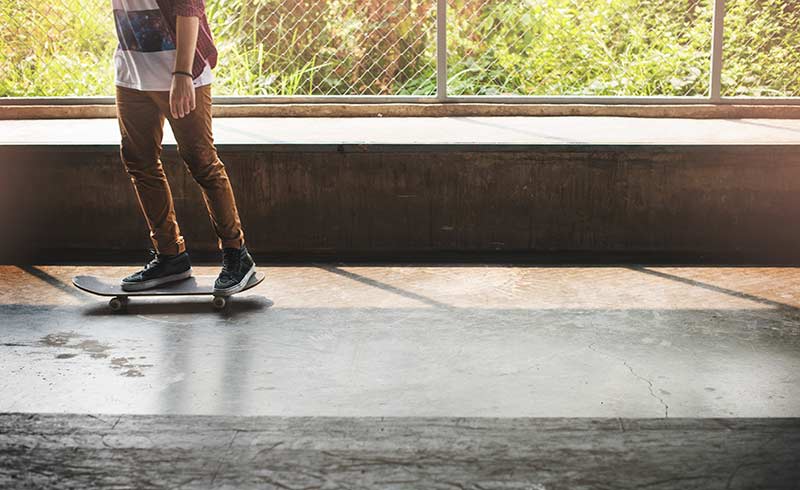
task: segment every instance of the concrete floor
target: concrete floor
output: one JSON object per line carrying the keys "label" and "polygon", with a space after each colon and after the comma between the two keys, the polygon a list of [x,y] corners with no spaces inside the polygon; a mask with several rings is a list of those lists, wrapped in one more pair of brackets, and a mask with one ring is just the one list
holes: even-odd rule
{"label": "concrete floor", "polygon": [[[105,300],[73,289],[69,279],[78,273],[122,277],[136,267],[76,266],[0,266],[0,412],[38,412],[291,416],[528,417],[800,417],[800,268],[562,267],[447,266],[309,266],[261,267],[268,277],[264,284],[235,298],[229,312],[214,313],[209,298],[134,299],[125,315],[111,313]],[[217,268],[195,267],[197,274],[214,274]]]}

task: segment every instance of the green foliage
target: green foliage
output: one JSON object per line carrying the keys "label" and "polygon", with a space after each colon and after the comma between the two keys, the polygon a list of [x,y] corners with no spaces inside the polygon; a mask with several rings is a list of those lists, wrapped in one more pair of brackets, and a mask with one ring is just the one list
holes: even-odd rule
{"label": "green foliage", "polygon": [[[702,96],[708,94],[713,0],[448,0],[448,90],[451,95],[613,95]],[[215,73],[215,95],[435,95],[436,86],[435,61],[436,11],[435,0],[207,0],[207,13],[220,54]],[[109,0],[0,0],[0,96],[113,95],[113,54],[117,44]],[[723,95],[788,96],[800,95],[800,8],[793,0],[728,0],[725,24]]]}
{"label": "green foliage", "polygon": [[724,35],[726,50],[725,66],[722,76],[722,93],[726,96],[800,96],[800,6],[797,1],[783,0],[728,0]]}
{"label": "green foliage", "polygon": [[449,84],[451,94],[478,95],[704,95],[708,89],[712,8],[709,0],[607,0],[588,2],[577,2],[570,0],[538,0],[499,2],[491,12],[470,12],[471,2],[456,0],[451,3],[460,14],[449,17],[448,50],[451,54]]}
{"label": "green foliage", "polygon": [[[228,0],[208,3],[208,15],[220,52],[220,61],[216,74],[216,93],[267,95],[321,94],[326,95],[400,93],[415,93],[423,84],[425,76],[434,77],[434,49],[431,44],[435,9],[431,10],[429,1],[423,8],[418,1],[390,2],[373,0],[313,2],[309,0]],[[410,70],[418,68],[419,72],[412,76]]]}
{"label": "green foliage", "polygon": [[48,2],[36,0],[0,0],[0,96],[41,96],[110,95],[114,83],[112,57],[116,45],[111,14],[105,10],[109,5],[105,0],[61,0],[57,2]]}

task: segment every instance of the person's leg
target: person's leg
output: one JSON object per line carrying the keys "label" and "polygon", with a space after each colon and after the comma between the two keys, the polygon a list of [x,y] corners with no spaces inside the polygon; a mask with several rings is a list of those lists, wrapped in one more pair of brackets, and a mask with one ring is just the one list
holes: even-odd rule
{"label": "person's leg", "polygon": [[158,105],[163,115],[167,117],[176,139],[179,153],[196,182],[200,185],[211,221],[218,239],[218,248],[241,248],[244,244],[244,234],[237,208],[234,195],[224,163],[219,159],[213,140],[211,118],[211,85],[205,85],[195,89],[196,108],[183,118],[176,119],[172,117],[169,108],[169,92],[149,92]]}
{"label": "person's leg", "polygon": [[156,252],[150,263],[141,270],[122,279],[121,289],[128,291],[143,290],[191,277],[192,269],[176,219],[171,191],[160,159],[164,117],[159,108],[145,92],[117,86],[116,96],[118,119],[121,135],[120,155],[131,180],[141,210],[149,227],[151,240]]}
{"label": "person's leg", "polygon": [[183,118],[176,119],[172,117],[169,106],[169,92],[149,92],[169,121],[178,144],[178,150],[193,177],[202,189],[206,206],[218,239],[218,246],[223,252],[223,267],[214,284],[214,293],[227,295],[233,294],[243,289],[255,272],[255,264],[244,243],[244,235],[231,185],[224,164],[219,158],[213,143],[211,109],[212,102],[210,85],[195,88],[195,109]]}
{"label": "person's leg", "polygon": [[160,159],[164,117],[158,105],[143,91],[116,86],[116,102],[121,138],[120,156],[130,177],[139,205],[149,227],[151,240],[156,251],[161,254],[168,255],[182,254],[185,250],[185,244],[176,219],[171,191]]}

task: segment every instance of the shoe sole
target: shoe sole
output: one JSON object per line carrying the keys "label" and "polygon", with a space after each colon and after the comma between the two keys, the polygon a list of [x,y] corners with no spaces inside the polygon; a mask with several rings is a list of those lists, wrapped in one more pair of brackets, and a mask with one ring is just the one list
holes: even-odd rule
{"label": "shoe sole", "polygon": [[235,294],[245,288],[253,274],[255,274],[256,269],[255,263],[245,275],[242,281],[241,281],[235,285],[225,289],[214,289],[213,291],[215,295],[225,296],[229,296]]}
{"label": "shoe sole", "polygon": [[191,268],[186,271],[180,273],[135,283],[122,283],[122,290],[130,292],[148,290],[162,285],[187,279],[192,277],[192,270]]}

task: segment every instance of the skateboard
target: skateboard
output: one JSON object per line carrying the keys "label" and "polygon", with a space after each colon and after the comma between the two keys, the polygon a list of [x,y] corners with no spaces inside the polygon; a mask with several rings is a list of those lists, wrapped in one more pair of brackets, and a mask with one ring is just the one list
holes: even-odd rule
{"label": "skateboard", "polygon": [[[167,284],[143,291],[123,291],[118,279],[114,279],[83,275],[73,277],[72,281],[74,286],[89,293],[101,296],[110,297],[109,305],[112,311],[119,311],[125,309],[131,296],[182,296],[213,295],[213,307],[218,310],[224,309],[228,302],[228,297],[233,295],[219,295],[214,293],[213,286],[216,276],[204,275],[194,276],[187,279]],[[246,291],[260,284],[265,278],[264,273],[255,272],[242,290],[233,294],[237,294]]]}

